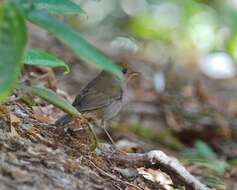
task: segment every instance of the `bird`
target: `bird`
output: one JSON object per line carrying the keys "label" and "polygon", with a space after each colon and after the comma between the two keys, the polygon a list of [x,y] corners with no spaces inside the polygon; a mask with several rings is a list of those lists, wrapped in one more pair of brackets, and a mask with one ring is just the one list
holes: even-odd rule
{"label": "bird", "polygon": [[[106,70],[102,70],[101,73],[88,83],[79,93],[75,98],[72,104],[79,112],[86,115],[90,115],[90,117],[95,118],[100,121],[99,126],[104,130],[110,141],[114,144],[113,140],[106,129],[106,123],[114,117],[121,111],[123,103],[124,96],[124,92],[126,88],[128,81],[135,76],[138,76],[140,73],[132,71],[128,65],[124,63],[119,63],[120,68],[123,75],[123,77],[118,76]],[[72,117],[68,115],[64,115],[55,122],[55,126],[63,126],[69,123],[72,119]]]}

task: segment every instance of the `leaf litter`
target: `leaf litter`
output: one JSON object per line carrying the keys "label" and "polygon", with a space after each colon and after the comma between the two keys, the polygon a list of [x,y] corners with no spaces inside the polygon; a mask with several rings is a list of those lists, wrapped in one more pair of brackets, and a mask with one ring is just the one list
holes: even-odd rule
{"label": "leaf litter", "polygon": [[[70,124],[64,127],[58,128],[51,124],[61,113],[46,102],[31,96],[23,96],[20,92],[16,91],[5,104],[0,106],[0,150],[1,154],[0,173],[0,189],[173,189],[185,189],[182,183],[173,176],[169,175],[162,166],[154,166],[138,165],[127,160],[122,165],[118,158],[123,158],[123,153],[115,151],[106,143],[100,143],[98,148],[93,152],[94,139],[87,127],[86,121],[79,118],[74,119]],[[213,189],[231,189],[234,185],[232,181],[237,177],[236,166],[234,162],[236,154],[236,144],[234,139],[235,129],[235,111],[232,98],[230,107],[223,107],[220,102],[220,96],[211,95],[201,82],[194,81],[194,83],[185,84],[178,93],[167,84],[167,90],[162,94],[157,94],[153,91],[148,92],[140,90],[138,94],[134,96],[132,101],[134,105],[139,105],[136,98],[143,102],[142,96],[147,107],[159,104],[155,117],[161,121],[160,129],[145,128],[142,124],[135,126],[127,121],[136,114],[144,119],[154,117],[154,113],[147,113],[142,106],[139,113],[125,108],[124,112],[121,117],[122,124],[115,124],[110,130],[117,142],[123,143],[122,149],[132,153],[145,152],[158,147],[171,155],[177,156],[191,173],[199,177],[202,182],[209,185]],[[215,163],[220,163],[224,166],[231,161],[231,168],[227,167],[221,168],[221,172],[216,168],[218,164],[210,164],[213,159],[209,157],[212,153],[209,148],[205,148],[206,152],[202,152],[200,157],[200,148],[194,144],[200,139],[205,143],[204,147],[211,147],[215,152]],[[57,91],[56,83],[48,84],[47,74],[39,80],[38,69],[33,76],[41,83]],[[180,154],[183,149],[184,153],[188,151],[190,155]],[[165,132],[162,125],[170,130]],[[142,93],[150,94],[150,99]],[[190,144],[195,146],[190,150]],[[174,81],[170,80],[173,86]],[[126,117],[122,117],[125,112]]]}

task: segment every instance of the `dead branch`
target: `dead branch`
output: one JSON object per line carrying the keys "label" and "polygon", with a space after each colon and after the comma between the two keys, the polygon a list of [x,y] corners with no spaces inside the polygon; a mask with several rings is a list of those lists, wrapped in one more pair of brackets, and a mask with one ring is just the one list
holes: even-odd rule
{"label": "dead branch", "polygon": [[180,185],[184,186],[188,189],[193,190],[210,190],[207,186],[203,184],[186,170],[180,163],[177,159],[166,155],[164,152],[158,150],[154,150],[147,153],[139,154],[123,154],[119,153],[119,154],[108,155],[110,159],[114,160],[125,166],[142,167],[146,166],[147,167],[158,167],[166,173],[171,177],[173,181]]}

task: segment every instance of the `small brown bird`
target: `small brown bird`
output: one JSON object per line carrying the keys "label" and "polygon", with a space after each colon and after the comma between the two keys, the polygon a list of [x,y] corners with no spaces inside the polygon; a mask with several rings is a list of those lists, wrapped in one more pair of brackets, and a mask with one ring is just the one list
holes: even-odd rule
{"label": "small brown bird", "polygon": [[[84,87],[80,93],[76,97],[72,104],[78,111],[86,115],[91,115],[95,117],[101,121],[100,125],[104,130],[109,138],[113,142],[112,138],[111,138],[106,129],[106,122],[118,114],[122,107],[123,97],[124,92],[127,82],[133,77],[139,74],[136,72],[132,72],[126,64],[120,64],[122,73],[125,77],[121,78],[109,72],[104,70],[95,78]],[[55,125],[59,126],[63,126],[71,121],[71,117],[69,115],[65,115],[56,121]]]}

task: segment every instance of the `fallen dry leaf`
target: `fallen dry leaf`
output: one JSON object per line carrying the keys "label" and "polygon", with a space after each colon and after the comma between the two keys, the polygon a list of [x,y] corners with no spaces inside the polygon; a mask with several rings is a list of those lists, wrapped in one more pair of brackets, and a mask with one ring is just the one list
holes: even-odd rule
{"label": "fallen dry leaf", "polygon": [[40,114],[35,113],[31,115],[33,116],[32,117],[37,120],[42,122],[49,123],[50,123],[50,120],[48,116]]}
{"label": "fallen dry leaf", "polygon": [[137,169],[139,174],[141,174],[144,178],[149,180],[153,182],[155,182],[162,186],[165,190],[174,190],[173,186],[172,188],[173,183],[170,177],[171,176],[169,176],[165,173],[158,169],[154,170],[150,168],[148,169],[147,169],[143,167]]}

